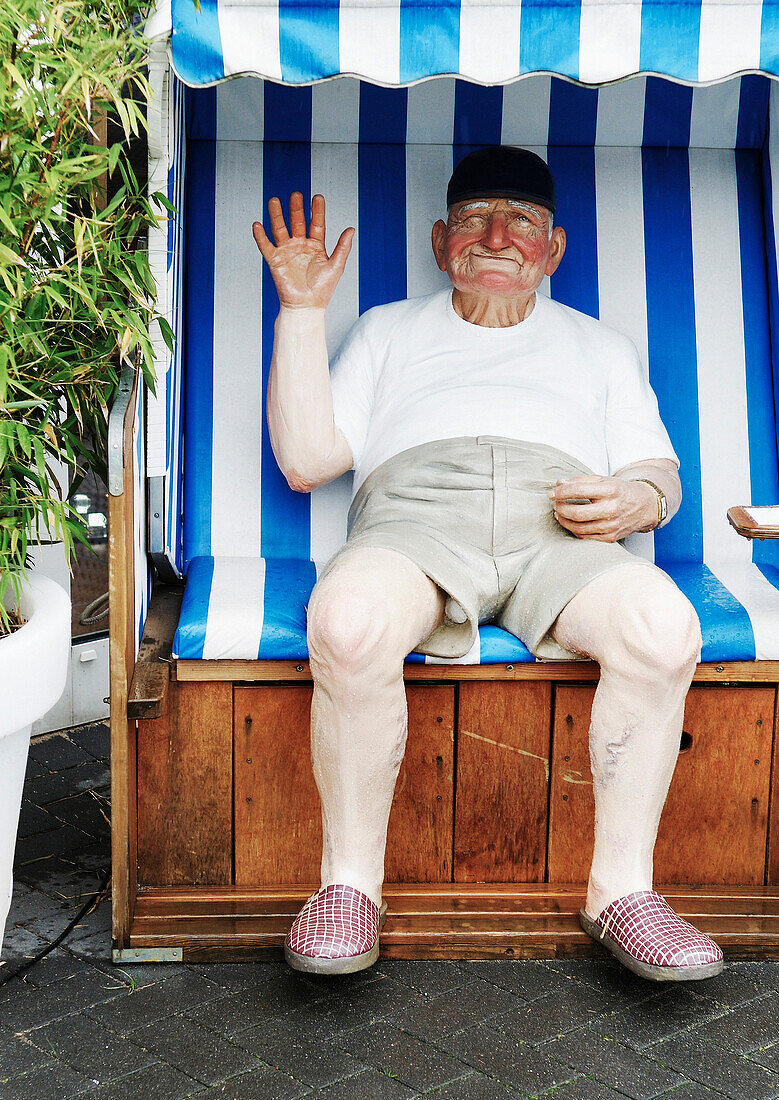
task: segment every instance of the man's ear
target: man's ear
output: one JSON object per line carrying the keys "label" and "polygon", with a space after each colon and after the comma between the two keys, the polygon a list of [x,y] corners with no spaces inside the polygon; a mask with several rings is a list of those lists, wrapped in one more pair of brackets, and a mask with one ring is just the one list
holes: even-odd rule
{"label": "man's ear", "polygon": [[549,257],[545,270],[546,275],[551,276],[557,269],[563,257],[565,251],[567,238],[564,229],[559,226],[554,226],[552,233],[552,238],[550,246]]}
{"label": "man's ear", "polygon": [[431,240],[434,257],[437,265],[442,272],[446,270],[445,247],[446,233],[447,229],[446,224],[443,220],[439,219],[434,225],[432,229]]}

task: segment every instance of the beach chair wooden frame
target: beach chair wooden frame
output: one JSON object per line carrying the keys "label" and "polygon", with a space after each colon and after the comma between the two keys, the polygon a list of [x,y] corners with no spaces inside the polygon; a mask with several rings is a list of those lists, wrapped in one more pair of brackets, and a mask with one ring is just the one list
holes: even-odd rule
{"label": "beach chair wooden frame", "polygon": [[[499,72],[491,83],[481,70],[401,66],[394,81],[369,72],[311,86],[317,73],[232,77],[242,66],[194,75],[185,51],[192,18],[174,5],[174,70],[164,34],[151,53],[150,191],[165,190],[181,214],[149,241],[162,306],[179,338],[174,357],[159,342],[157,396],[128,368],[111,412],[109,435],[109,544],[114,958],[118,961],[281,958],[284,935],[305,898],[320,885],[321,823],[309,752],[310,671],[305,655],[304,604],[322,560],[341,543],[351,474],[311,516],[310,561],[292,545],[302,500],[277,480],[261,482],[278,503],[263,509],[262,573],[266,614],[256,656],[241,651],[229,629],[257,579],[256,564],[237,535],[233,560],[224,481],[197,473],[203,424],[220,436],[218,392],[197,389],[219,375],[210,357],[202,375],[197,340],[219,341],[214,298],[241,294],[239,281],[219,291],[219,231],[201,241],[198,202],[219,206],[246,175],[241,158],[267,146],[254,215],[307,143],[311,187],[330,180],[334,231],[348,203],[339,199],[337,166],[354,154],[355,176],[343,179],[367,236],[369,190],[395,171],[405,182],[404,220],[419,203],[425,220],[456,150],[497,139],[547,150],[559,184],[582,179],[578,200],[598,245],[559,271],[560,297],[636,335],[636,316],[662,411],[686,474],[685,505],[656,545],[635,538],[630,548],[657,558],[695,603],[704,624],[704,649],[687,702],[679,759],[658,832],[654,887],[734,958],[779,958],[779,738],[776,731],[779,676],[779,545],[741,540],[726,519],[729,505],[779,503],[773,379],[779,370],[779,331],[775,223],[779,215],[779,97],[770,64],[704,70],[704,30],[695,74],[641,64],[661,75],[611,83],[637,69],[615,63],[598,74],[538,62],[535,77]],[[587,730],[598,666],[589,662],[538,662],[498,628],[482,626],[478,651],[467,661],[432,661],[413,654],[405,665],[410,730],[389,824],[384,895],[390,911],[381,939],[381,956],[409,958],[532,958],[602,954],[577,923],[592,852],[593,804]],[[723,290],[706,272],[704,239],[721,203],[739,225],[721,244],[739,289],[738,361],[717,321]],[[627,224],[640,206],[642,293],[620,289],[602,202],[613,183],[612,200],[625,193]],[[690,286],[663,284],[662,255],[652,254],[658,196],[692,228]],[[391,276],[378,288],[360,284],[357,307],[424,290],[421,259],[409,253],[400,295]],[[269,479],[271,458],[263,414],[254,446]],[[341,337],[357,308],[336,304],[335,336]],[[599,281],[599,300],[582,297],[589,263]],[[205,321],[200,278],[210,262],[210,297]],[[272,321],[273,303],[267,280],[257,308]],[[502,95],[502,128],[490,127],[489,114]],[[671,348],[661,348],[663,325],[678,325]],[[416,247],[410,229],[400,250]]]}

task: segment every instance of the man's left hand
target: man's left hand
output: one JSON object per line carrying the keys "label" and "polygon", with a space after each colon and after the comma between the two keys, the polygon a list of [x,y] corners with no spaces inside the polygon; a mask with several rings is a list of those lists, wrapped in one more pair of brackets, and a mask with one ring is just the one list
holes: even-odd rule
{"label": "man's left hand", "polygon": [[[651,486],[641,481],[624,479],[619,477],[591,475],[558,481],[548,494],[553,506],[555,517],[560,524],[579,538],[588,538],[614,543],[637,531],[650,529],[656,525],[658,512],[657,494]],[[588,498],[592,503],[565,503],[571,499],[577,499]]]}

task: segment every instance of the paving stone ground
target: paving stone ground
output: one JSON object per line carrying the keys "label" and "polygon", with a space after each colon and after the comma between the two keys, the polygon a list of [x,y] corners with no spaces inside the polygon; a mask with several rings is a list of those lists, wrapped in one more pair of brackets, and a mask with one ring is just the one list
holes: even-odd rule
{"label": "paving stone ground", "polygon": [[[728,962],[720,976],[703,982],[656,984],[635,976],[612,959],[521,961],[382,961],[358,974],[328,978],[300,974],[283,963],[116,966],[110,960],[110,898],[106,891],[60,945],[26,971],[0,987],[0,1100],[66,1100],[87,1095],[95,1100],[183,1100],[188,1097],[228,1100],[289,1100],[314,1094],[330,1100],[400,1100],[423,1096],[443,1100],[509,1100],[513,1097],[595,1100],[667,1098],[671,1100],[768,1100],[779,1097],[779,962]],[[14,899],[6,933],[1,981],[54,941],[108,878],[110,791],[107,724],[99,723],[36,739],[31,747],[16,856]]]}

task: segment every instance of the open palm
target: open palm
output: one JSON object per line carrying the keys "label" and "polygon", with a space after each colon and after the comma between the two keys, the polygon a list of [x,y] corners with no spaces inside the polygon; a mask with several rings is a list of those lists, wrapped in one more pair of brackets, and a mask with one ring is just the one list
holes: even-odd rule
{"label": "open palm", "polygon": [[287,308],[326,308],[342,275],[355,231],[351,226],[342,232],[332,254],[328,256],[325,247],[325,201],[323,195],[313,195],[310,227],[307,235],[303,197],[300,192],[293,192],[290,198],[290,233],[287,229],[280,200],[274,196],[268,203],[272,235],[275,243],[271,243],[260,222],[253,223],[253,235],[259,249],[269,268],[275,284],[281,305]]}

